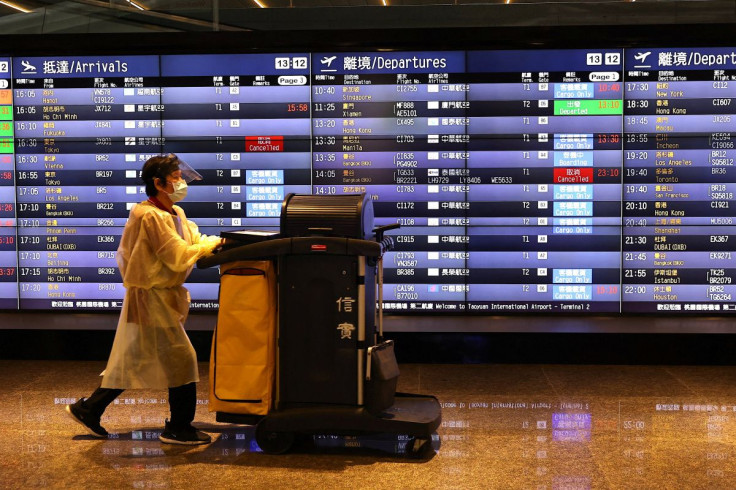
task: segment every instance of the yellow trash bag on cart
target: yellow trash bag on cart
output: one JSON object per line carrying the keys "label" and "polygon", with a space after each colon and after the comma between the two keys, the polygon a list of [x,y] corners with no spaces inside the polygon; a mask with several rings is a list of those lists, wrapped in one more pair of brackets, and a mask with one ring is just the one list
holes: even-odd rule
{"label": "yellow trash bag on cart", "polygon": [[267,415],[272,405],[275,366],[276,308],[276,279],[273,261],[238,261],[224,264],[220,267],[219,309],[216,328],[214,332],[210,362],[210,386],[209,411],[253,415]]}

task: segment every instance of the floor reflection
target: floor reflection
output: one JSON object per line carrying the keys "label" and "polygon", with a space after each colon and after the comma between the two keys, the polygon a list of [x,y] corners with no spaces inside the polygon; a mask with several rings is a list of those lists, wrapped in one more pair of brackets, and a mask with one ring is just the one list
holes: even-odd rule
{"label": "floor reflection", "polygon": [[[263,454],[254,439],[254,427],[217,423],[207,408],[207,383],[199,385],[197,425],[214,437],[211,445],[195,447],[168,446],[157,441],[169,409],[163,392],[127,391],[107,412],[102,423],[112,434],[104,441],[83,435],[62,407],[87,390],[87,380],[73,381],[79,363],[54,363],[54,372],[37,372],[35,379],[27,379],[34,366],[2,362],[10,382],[0,395],[0,488],[74,487],[112,488],[288,487],[311,488],[346,485],[357,488],[521,488],[539,490],[617,488],[734,488],[736,480],[736,390],[731,385],[736,368],[659,368],[625,369],[615,373],[617,386],[594,387],[606,372],[571,366],[520,367],[518,385],[537,386],[547,379],[544,390],[504,389],[505,383],[513,383],[513,368],[494,366],[455,366],[445,371],[439,388],[434,366],[401,366],[406,374],[403,391],[431,393],[441,399],[444,419],[427,452],[420,458],[412,458],[408,452],[409,437],[393,435],[323,435],[303,438],[290,454],[275,456]],[[669,388],[643,387],[654,378],[665,380]]]}

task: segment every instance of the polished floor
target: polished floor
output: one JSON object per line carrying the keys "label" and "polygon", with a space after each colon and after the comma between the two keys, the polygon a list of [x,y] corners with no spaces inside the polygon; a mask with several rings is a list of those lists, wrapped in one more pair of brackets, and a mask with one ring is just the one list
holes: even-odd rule
{"label": "polished floor", "polygon": [[402,365],[399,390],[437,395],[443,406],[443,421],[431,451],[418,459],[406,456],[404,438],[392,436],[350,438],[318,437],[287,455],[264,455],[253,440],[253,427],[217,423],[207,408],[206,364],[202,369],[196,425],[213,435],[213,444],[194,448],[165,446],[156,439],[168,412],[164,392],[128,390],[107,411],[102,423],[114,434],[104,441],[85,436],[63,410],[65,404],[92,391],[104,362],[0,361],[4,387],[0,389],[0,488],[337,488],[451,488],[559,490],[598,489],[736,489],[736,367],[505,365]]}

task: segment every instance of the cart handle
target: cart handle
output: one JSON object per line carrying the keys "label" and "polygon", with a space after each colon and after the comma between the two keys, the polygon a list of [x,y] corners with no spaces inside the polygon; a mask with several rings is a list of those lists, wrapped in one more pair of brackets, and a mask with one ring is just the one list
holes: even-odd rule
{"label": "cart handle", "polygon": [[400,223],[396,223],[387,225],[377,227],[372,230],[376,237],[376,241],[382,241],[384,237],[384,233],[389,230],[396,229],[400,227]]}
{"label": "cart handle", "polygon": [[392,224],[378,227],[373,230],[376,236],[376,240],[382,244],[382,254],[378,257],[377,266],[377,274],[378,302],[377,306],[378,312],[378,320],[379,340],[383,342],[383,277],[384,273],[383,268],[383,252],[393,249],[393,240],[390,236],[384,238],[384,233],[389,230],[396,229],[400,227],[399,223]]}

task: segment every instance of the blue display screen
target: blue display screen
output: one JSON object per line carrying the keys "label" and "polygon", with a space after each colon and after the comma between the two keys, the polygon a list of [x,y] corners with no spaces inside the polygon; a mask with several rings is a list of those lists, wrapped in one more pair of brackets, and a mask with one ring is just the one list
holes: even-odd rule
{"label": "blue display screen", "polygon": [[[0,309],[112,310],[121,306],[124,292],[114,255],[130,209],[146,197],[139,179],[139,168],[152,155],[174,152],[205,176],[193,184],[182,207],[206,234],[246,228],[278,229],[282,199],[289,193],[325,195],[364,192],[372,199],[378,225],[401,223],[392,233],[397,247],[385,257],[384,309],[389,313],[577,314],[582,313],[684,313],[728,315],[736,312],[735,243],[736,48],[661,48],[639,49],[394,52],[18,57],[0,58]],[[193,309],[213,309],[218,301],[218,271],[195,269],[188,282]]]}

